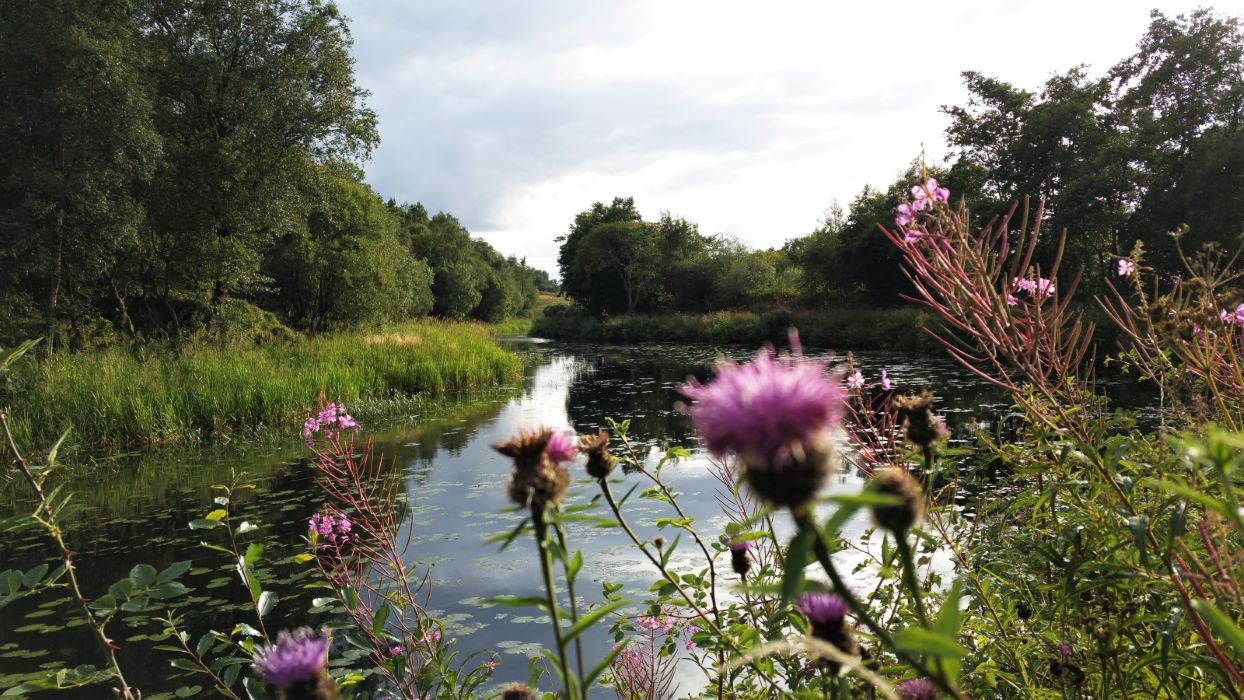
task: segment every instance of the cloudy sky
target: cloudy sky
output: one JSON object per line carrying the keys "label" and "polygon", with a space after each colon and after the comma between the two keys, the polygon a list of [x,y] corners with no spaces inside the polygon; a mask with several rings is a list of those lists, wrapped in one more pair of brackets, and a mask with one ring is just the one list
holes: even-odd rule
{"label": "cloudy sky", "polygon": [[339,0],[352,22],[359,80],[372,94],[368,103],[379,114],[382,143],[367,166],[368,180],[382,195],[452,213],[504,253],[524,256],[534,265],[555,273],[556,237],[564,233],[576,212],[616,196],[633,196],[646,219],[666,210],[700,224],[701,232],[731,234],[756,247],[777,246],[814,228],[832,200],[848,203],[865,184],[884,186],[923,149],[932,163],[947,155],[939,106],[965,102],[960,71],[980,70],[1031,90],[1053,74],[1086,62],[1096,75],[1130,53],[1148,25],[1151,7],[1175,15],[1205,3],[1180,0],[1017,0],[968,2],[652,0],[499,0],[495,1]]}

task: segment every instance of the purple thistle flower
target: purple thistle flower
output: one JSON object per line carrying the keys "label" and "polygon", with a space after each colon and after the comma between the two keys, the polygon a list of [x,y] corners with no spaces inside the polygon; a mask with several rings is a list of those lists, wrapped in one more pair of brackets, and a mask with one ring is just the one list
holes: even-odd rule
{"label": "purple thistle flower", "polygon": [[1058,652],[1061,658],[1066,659],[1070,658],[1074,653],[1073,647],[1065,641],[1061,641],[1058,645]]}
{"label": "purple thistle flower", "polygon": [[839,383],[826,375],[824,362],[807,360],[797,355],[776,356],[771,349],[761,351],[753,361],[742,365],[726,360],[717,363],[717,376],[707,385],[693,379],[679,388],[680,393],[695,402],[686,410],[709,451],[720,458],[732,454],[757,462],[786,464],[819,442],[827,431],[839,425],[843,417],[844,392]]}
{"label": "purple thistle flower", "polygon": [[924,678],[918,678],[904,681],[898,684],[895,689],[899,695],[904,700],[936,700],[939,694],[936,685],[928,679]]}
{"label": "purple thistle flower", "polygon": [[560,463],[573,461],[576,457],[578,453],[574,435],[564,432],[553,432],[550,437],[545,448],[545,453],[552,462]]}
{"label": "purple thistle flower", "polygon": [[729,546],[729,548],[732,553],[739,552],[747,552],[750,546],[750,541],[745,540],[739,541],[732,542]]}
{"label": "purple thistle flower", "polygon": [[800,595],[796,602],[796,607],[815,625],[821,625],[840,621],[844,618],[846,610],[845,601],[839,596],[834,594],[815,592]]}
{"label": "purple thistle flower", "polygon": [[261,680],[283,689],[312,680],[327,664],[328,640],[327,636],[313,632],[310,628],[302,628],[292,633],[281,631],[275,644],[264,647],[254,658],[253,666],[256,673]]}

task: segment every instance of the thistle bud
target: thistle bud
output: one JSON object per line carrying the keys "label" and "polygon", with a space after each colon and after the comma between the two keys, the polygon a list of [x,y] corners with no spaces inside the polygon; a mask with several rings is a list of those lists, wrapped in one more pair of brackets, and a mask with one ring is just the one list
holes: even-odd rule
{"label": "thistle bud", "polygon": [[503,688],[501,695],[502,700],[535,700],[536,696],[530,687],[520,682],[516,682],[508,685]]}
{"label": "thistle bud", "polygon": [[905,468],[888,468],[877,473],[873,478],[877,485],[877,493],[885,495],[897,496],[901,502],[895,505],[873,506],[872,510],[873,518],[878,525],[901,537],[914,525],[922,520],[924,507],[921,487]]}
{"label": "thistle bud", "polygon": [[653,540],[653,544],[658,550],[663,549],[666,542],[665,537],[657,535]]}
{"label": "thistle bud", "polygon": [[607,431],[601,430],[595,435],[586,435],[579,438],[579,451],[587,456],[586,469],[590,476],[597,479],[604,479],[610,474],[616,464],[616,460],[607,450],[609,442],[609,435]]}
{"label": "thistle bud", "polygon": [[732,570],[741,577],[745,577],[751,566],[751,562],[748,553],[750,543],[747,541],[733,542],[729,547],[731,555]]}
{"label": "thistle bud", "polygon": [[932,409],[934,397],[926,388],[917,395],[898,397],[894,403],[899,419],[905,430],[906,438],[913,444],[925,449],[948,436],[948,431]]}

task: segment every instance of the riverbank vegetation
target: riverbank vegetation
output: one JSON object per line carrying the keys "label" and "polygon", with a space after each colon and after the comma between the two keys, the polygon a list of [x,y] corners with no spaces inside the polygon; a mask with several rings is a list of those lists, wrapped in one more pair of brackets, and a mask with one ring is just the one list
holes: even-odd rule
{"label": "riverbank vegetation", "polygon": [[42,336],[45,352],[148,342],[183,343],[230,336],[238,319],[267,317],[299,333],[370,327],[426,315],[491,322],[529,314],[548,276],[474,238],[454,216],[384,199],[364,182],[359,166],[378,143],[377,119],[355,78],[348,23],[333,3],[249,1],[218,3],[154,0],[134,3],[59,0],[5,3],[0,10],[0,145],[0,345]]}
{"label": "riverbank vegetation", "polygon": [[32,353],[16,366],[0,387],[0,405],[20,403],[25,407],[13,426],[22,440],[53,441],[61,431],[70,430],[70,443],[88,446],[110,446],[186,444],[297,424],[320,393],[353,403],[414,396],[445,394],[515,383],[521,379],[521,359],[496,344],[493,329],[485,324],[450,322],[414,322],[378,332],[342,333],[243,346],[117,347],[88,352],[58,353],[44,359]]}
{"label": "riverbank vegetation", "polygon": [[578,342],[630,343],[639,342],[683,342],[722,345],[755,345],[784,343],[792,327],[798,328],[805,343],[810,346],[859,350],[894,350],[921,352],[933,350],[936,344],[922,329],[936,320],[933,315],[911,307],[882,309],[824,309],[815,311],[771,312],[722,311],[705,314],[626,315],[603,319],[577,314],[567,307],[536,318],[530,332],[535,336]]}

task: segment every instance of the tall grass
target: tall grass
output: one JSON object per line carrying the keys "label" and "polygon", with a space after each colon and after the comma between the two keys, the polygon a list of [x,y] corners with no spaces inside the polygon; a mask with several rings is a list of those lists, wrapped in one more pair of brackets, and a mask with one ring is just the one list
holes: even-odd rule
{"label": "tall grass", "polygon": [[418,322],[375,333],[341,334],[246,348],[202,346],[172,350],[115,348],[101,351],[55,355],[46,359],[25,361],[0,391],[0,401],[13,406],[21,438],[45,445],[65,429],[72,429],[73,442],[89,446],[190,443],[299,423],[321,390],[335,401],[348,403],[369,399],[420,394],[444,394],[518,381],[521,377],[521,360],[498,347],[489,328],[481,324]]}
{"label": "tall grass", "polygon": [[720,312],[703,315],[633,315],[601,321],[587,316],[553,314],[537,319],[531,334],[558,340],[619,343],[652,341],[758,345],[765,342],[785,344],[790,327],[796,327],[806,345],[851,350],[886,350],[931,351],[935,346],[922,329],[935,320],[930,313],[909,307],[886,309],[839,309],[794,312],[776,311],[759,314],[751,312]]}

